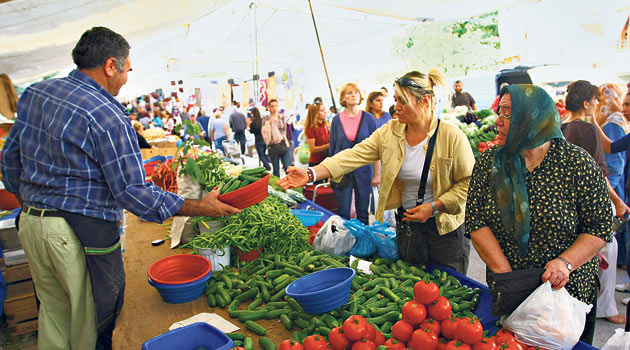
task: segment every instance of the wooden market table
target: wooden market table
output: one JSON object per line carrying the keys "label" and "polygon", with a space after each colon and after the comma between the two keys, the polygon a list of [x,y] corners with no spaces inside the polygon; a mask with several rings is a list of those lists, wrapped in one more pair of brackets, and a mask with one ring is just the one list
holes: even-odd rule
{"label": "wooden market table", "polygon": [[[180,304],[168,304],[163,301],[156,290],[148,284],[147,270],[151,263],[162,257],[175,254],[190,253],[191,249],[170,249],[170,240],[157,247],[151,246],[151,241],[167,237],[168,228],[154,223],[142,221],[132,214],[127,214],[126,249],[123,255],[126,279],[125,301],[114,332],[113,350],[140,349],[145,341],[167,331],[171,324],[188,318],[203,312],[214,312],[241,328],[241,332],[254,339],[255,348],[259,348],[258,343],[258,336],[245,329],[244,325],[236,319],[229,318],[227,311],[218,307],[214,308],[209,307],[205,295],[192,302]],[[439,265],[430,265],[430,269],[437,268],[445,270],[467,286],[481,288],[481,302],[474,312],[484,324],[484,329],[496,329],[494,323],[497,319],[490,314],[492,301],[487,287],[455,271]],[[277,344],[286,339],[290,339],[293,331],[287,331],[278,319],[262,320],[256,321],[267,329],[267,337]],[[302,209],[309,207],[324,212],[325,219],[334,213],[310,201],[299,204]],[[596,350],[596,348],[580,341],[573,349],[578,350]],[[239,307],[243,310],[248,302]],[[171,219],[165,223],[171,223]]]}
{"label": "wooden market table", "polygon": [[[126,279],[125,299],[120,317],[118,318],[113,338],[113,350],[139,349],[146,340],[168,331],[171,324],[186,319],[203,312],[216,313],[241,328],[240,332],[252,337],[258,349],[258,336],[245,329],[244,325],[236,319],[229,318],[227,311],[218,307],[214,308],[209,307],[205,295],[192,302],[177,304],[169,304],[163,301],[155,288],[149,285],[147,273],[148,268],[154,261],[169,255],[190,253],[192,249],[170,249],[170,240],[159,246],[152,246],[151,241],[164,238],[168,235],[168,228],[155,223],[142,221],[132,214],[127,213],[126,247],[123,256]],[[268,330],[267,337],[278,344],[284,339],[288,339],[292,336],[292,332],[287,331],[278,319],[256,321]],[[171,223],[171,219],[164,223]],[[244,308],[246,303],[239,308]]]}

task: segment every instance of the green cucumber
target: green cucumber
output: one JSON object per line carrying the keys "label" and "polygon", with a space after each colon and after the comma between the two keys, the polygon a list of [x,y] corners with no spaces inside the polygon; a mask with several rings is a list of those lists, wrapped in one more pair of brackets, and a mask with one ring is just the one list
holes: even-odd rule
{"label": "green cucumber", "polygon": [[245,350],[253,350],[254,348],[253,339],[249,337],[246,337],[243,341],[243,346]]}
{"label": "green cucumber", "polygon": [[244,341],[246,338],[246,336],[241,333],[233,332],[231,333],[227,333],[225,334],[233,340],[237,340]]}
{"label": "green cucumber", "polygon": [[251,331],[258,335],[262,336],[266,335],[266,329],[257,323],[253,321],[246,321],[245,324],[246,328]]}
{"label": "green cucumber", "polygon": [[265,316],[268,312],[265,310],[261,310],[259,311],[246,311],[240,314],[239,319],[239,321],[243,322],[250,321],[254,321],[259,320],[265,317]]}
{"label": "green cucumber", "polygon": [[263,336],[259,338],[259,345],[261,346],[262,350],[277,350],[277,348],[273,342],[268,338]]}
{"label": "green cucumber", "polygon": [[287,330],[291,330],[293,327],[293,323],[290,317],[286,314],[281,314],[280,317],[280,319],[284,325]]}

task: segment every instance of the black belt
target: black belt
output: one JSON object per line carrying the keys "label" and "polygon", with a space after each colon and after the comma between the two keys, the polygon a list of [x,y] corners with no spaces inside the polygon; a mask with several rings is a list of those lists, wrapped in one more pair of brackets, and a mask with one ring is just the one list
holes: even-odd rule
{"label": "black belt", "polygon": [[62,212],[54,209],[37,209],[32,207],[24,206],[23,205],[22,212],[23,212],[29,215],[35,216],[46,217],[64,217]]}

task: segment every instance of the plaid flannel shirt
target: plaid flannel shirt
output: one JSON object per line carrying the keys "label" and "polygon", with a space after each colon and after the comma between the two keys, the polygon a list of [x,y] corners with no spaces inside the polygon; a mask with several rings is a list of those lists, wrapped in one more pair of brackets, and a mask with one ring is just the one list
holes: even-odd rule
{"label": "plaid flannel shirt", "polygon": [[63,210],[110,221],[120,221],[123,216],[123,208],[146,220],[161,222],[172,216],[182,207],[184,199],[176,194],[164,191],[150,182],[145,182],[145,171],[135,132],[128,117],[124,114],[124,107],[96,81],[78,70],[74,70],[65,78],[49,80],[31,85],[22,95],[18,103],[18,115],[3,148],[0,169],[6,189],[21,196],[25,205],[42,208]]}

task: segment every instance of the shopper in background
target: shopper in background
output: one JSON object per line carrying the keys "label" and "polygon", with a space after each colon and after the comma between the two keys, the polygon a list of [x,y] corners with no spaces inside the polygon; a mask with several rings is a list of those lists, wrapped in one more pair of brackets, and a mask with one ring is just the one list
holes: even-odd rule
{"label": "shopper in background", "polygon": [[228,126],[226,122],[223,118],[220,110],[215,111],[215,118],[212,124],[211,137],[215,144],[216,148],[225,154],[225,151],[221,143],[226,140],[230,142],[230,134]]}
{"label": "shopper in background", "polygon": [[245,155],[246,141],[245,131],[247,127],[247,123],[245,115],[240,111],[240,105],[238,102],[234,102],[233,110],[229,117],[229,121],[230,127],[234,133],[234,139],[240,144],[241,154]]}
{"label": "shopper in background", "polygon": [[132,124],[136,132],[139,148],[156,148],[152,146],[146,141],[146,140],[143,135],[143,130],[142,126],[139,122],[135,121],[132,121]]}
{"label": "shopper in background", "polygon": [[[285,188],[302,186],[309,181],[330,178],[336,181],[359,167],[373,164],[376,160],[381,160],[383,169],[376,215],[377,220],[382,221],[384,210],[398,208],[397,227],[397,242],[401,258],[417,265],[425,264],[430,260],[450,267],[463,274],[467,272],[470,242],[464,235],[464,211],[469,181],[475,160],[465,134],[455,125],[439,120],[436,113],[437,97],[447,89],[443,74],[433,68],[427,74],[415,71],[406,74],[395,81],[396,119],[375,131],[370,137],[351,148],[327,158],[319,165],[306,169],[290,167],[288,175],[276,184]],[[427,175],[425,184],[421,185],[423,172]],[[431,153],[429,144],[434,144]]]}
{"label": "shopper in background", "polygon": [[217,200],[218,191],[213,191],[200,200],[189,200],[161,189],[151,182],[146,182],[142,159],[133,127],[125,114],[125,108],[114,98],[126,82],[131,67],[128,42],[120,35],[104,27],[95,27],[83,33],[71,54],[77,67],[65,78],[45,80],[27,88],[18,102],[18,115],[3,148],[0,169],[6,190],[16,195],[22,206],[19,222],[18,238],[26,254],[39,301],[38,344],[39,349],[111,349],[111,339],[116,319],[122,307],[125,281],[119,236],[119,223],[123,218],[123,208],[148,221],[161,222],[176,214],[190,216],[223,216],[241,211]]}
{"label": "shopper in background", "polygon": [[[354,146],[370,136],[376,129],[376,122],[372,114],[363,111],[358,107],[364,99],[357,84],[351,82],[343,85],[340,92],[339,102],[345,109],[333,118],[330,129],[329,150],[328,155],[332,156]],[[376,177],[380,178],[380,168],[375,175],[374,164],[363,166],[344,175],[343,181],[339,182],[332,180],[331,186],[337,200],[339,216],[350,220],[351,203],[353,195],[357,219],[368,225],[369,215],[368,211],[372,189],[372,180]]]}
{"label": "shopper in background", "polygon": [[315,166],[325,159],[328,155],[330,129],[326,119],[326,109],[323,103],[312,103],[309,107],[305,124],[305,130],[306,140],[309,146],[310,155],[309,160],[309,166]]}
{"label": "shopper in background", "polygon": [[259,109],[253,106],[250,111],[252,115],[252,120],[250,124],[249,130],[255,137],[255,143],[256,151],[258,155],[260,161],[267,170],[271,170],[271,161],[268,156],[266,152],[266,145],[261,133],[262,125],[262,118]]}
{"label": "shopper in background", "polygon": [[379,91],[369,93],[366,103],[366,111],[372,114],[376,120],[377,129],[384,125],[392,119],[392,115],[388,112],[383,110],[384,102],[384,95]]}
{"label": "shopper in background", "polygon": [[[600,265],[599,272],[600,283],[602,287],[598,296],[597,317],[604,317],[612,323],[626,323],[624,314],[619,314],[614,291],[617,277],[616,270],[619,255],[622,255],[625,262],[626,251],[625,247],[626,225],[623,225],[615,234],[613,241],[605,246],[600,253],[610,266],[604,270]],[[626,135],[630,130],[630,125],[622,113],[622,92],[615,84],[604,84],[599,87],[599,108],[597,120],[603,120],[602,129],[607,136],[614,140],[618,139]],[[608,171],[608,179],[610,184],[622,201],[626,201],[625,178],[626,151],[614,154],[605,154]],[[623,247],[619,243],[623,241]]]}
{"label": "shopper in background", "polygon": [[[561,125],[561,129],[567,141],[584,149],[593,157],[605,176],[610,175],[600,140],[597,127],[586,120],[593,120],[598,113],[599,99],[599,89],[587,81],[579,80],[569,84],[566,97],[567,103],[566,107],[569,112],[568,116]],[[625,317],[618,313],[614,293],[616,281],[616,269],[604,270],[600,267],[598,273],[600,284],[597,301],[597,317],[604,317],[612,323],[625,323]],[[622,217],[630,212],[630,210],[623,201],[623,192],[620,196],[613,188],[607,177],[609,194],[616,209],[615,213]],[[617,243],[613,236],[613,240],[605,245],[602,256],[614,267],[617,259]]]}
{"label": "shopper in background", "polygon": [[467,106],[469,110],[477,111],[477,107],[476,107],[474,98],[468,93],[463,91],[463,84],[460,80],[456,80],[454,84],[455,93],[452,97],[452,108],[463,105],[463,106]]}
{"label": "shopper in background", "polygon": [[275,99],[271,99],[268,105],[270,114],[263,119],[262,134],[266,144],[269,156],[273,165],[273,174],[278,177],[280,176],[280,162],[282,162],[283,168],[286,171],[290,165],[289,143],[286,136],[287,122],[285,116],[279,113],[278,101]]}

